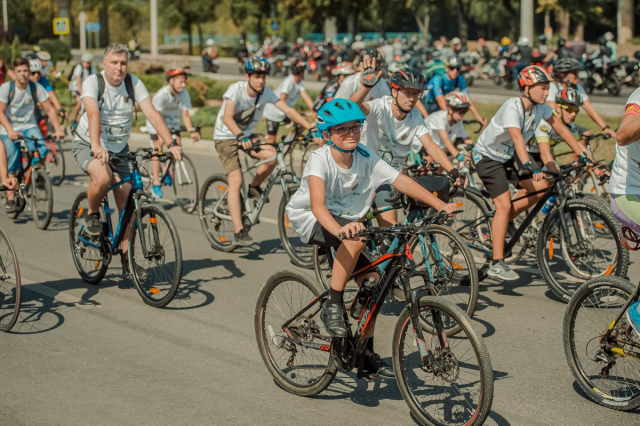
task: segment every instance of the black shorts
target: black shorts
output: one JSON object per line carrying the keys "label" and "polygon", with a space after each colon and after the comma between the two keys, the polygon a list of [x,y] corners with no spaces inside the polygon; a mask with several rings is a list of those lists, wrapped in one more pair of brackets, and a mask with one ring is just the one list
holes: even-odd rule
{"label": "black shorts", "polygon": [[[178,131],[171,131],[172,138],[175,140],[179,139],[180,137],[180,132]],[[155,134],[151,133],[150,136],[151,140],[154,141],[158,141],[159,139],[159,138],[158,134]]]}
{"label": "black shorts", "polygon": [[[517,186],[520,181],[531,179],[531,175],[518,176],[518,170],[523,170],[524,167],[516,155],[511,159],[504,163],[499,162],[486,157],[481,159],[475,166],[478,175],[492,198],[496,198],[504,193],[509,191],[509,182]],[[530,154],[530,161],[535,168],[541,170],[540,164],[536,161],[535,156]]]}
{"label": "black shorts", "polygon": [[[310,245],[318,245],[324,253],[331,248],[337,249],[342,243],[338,238],[322,227],[320,223],[316,222],[315,227],[314,225],[312,236],[309,242]],[[354,268],[354,272],[369,265],[373,260],[369,252],[365,246],[359,257]],[[339,225],[343,226],[354,221],[351,220],[334,216],[334,218]],[[330,267],[333,268],[333,259],[330,255],[329,260]]]}
{"label": "black shorts", "polygon": [[[279,126],[281,122],[268,120],[266,120],[267,128],[267,134],[271,136],[275,136],[278,132]],[[286,124],[290,123],[290,119],[287,117],[282,122]]]}

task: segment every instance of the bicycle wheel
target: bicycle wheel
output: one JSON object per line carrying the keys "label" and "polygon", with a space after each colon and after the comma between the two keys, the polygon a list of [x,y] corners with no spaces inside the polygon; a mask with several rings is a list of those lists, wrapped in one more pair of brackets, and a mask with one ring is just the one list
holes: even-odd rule
{"label": "bicycle wheel", "polygon": [[92,284],[98,284],[104,277],[108,267],[108,263],[103,255],[101,248],[101,241],[98,239],[92,239],[82,232],[85,225],[85,218],[88,211],[88,201],[86,192],[82,192],[76,198],[71,208],[69,220],[69,237],[72,255],[75,265],[83,281]]}
{"label": "bicycle wheel", "polygon": [[490,212],[482,198],[473,193],[467,191],[464,195],[459,191],[448,202],[455,203],[462,212],[451,218],[446,224],[454,230],[465,240],[475,262],[480,280],[486,278],[492,257],[491,238],[491,219],[488,217],[484,219],[479,219]]}
{"label": "bicycle wheel", "polygon": [[[286,207],[287,203],[290,198],[283,195],[279,206],[278,215],[278,227],[281,241],[284,248],[291,260],[293,264],[302,268],[309,269],[313,269],[313,247],[301,240],[300,236],[295,230],[290,222]],[[294,193],[297,188],[290,188],[290,197]]]}
{"label": "bicycle wheel", "polygon": [[450,302],[437,297],[420,298],[418,307],[420,314],[430,315],[445,324],[457,323],[461,331],[458,335],[444,339],[437,333],[433,334],[423,331],[426,345],[433,355],[433,360],[425,364],[420,353],[420,347],[409,312],[409,307],[405,308],[399,318],[395,328],[393,344],[393,363],[398,385],[404,399],[411,411],[422,424],[449,426],[453,424],[460,425],[482,425],[490,412],[493,396],[493,372],[488,352],[481,336],[469,319],[459,308]]}
{"label": "bicycle wheel", "polygon": [[14,249],[8,237],[4,231],[0,229],[0,331],[6,332],[12,329],[18,318],[20,309],[21,291],[21,276],[17,257]]}
{"label": "bicycle wheel", "polygon": [[[161,207],[145,203],[142,207],[140,219],[130,230],[128,256],[131,276],[138,292],[145,303],[154,307],[164,307],[173,300],[180,283],[182,271],[182,254],[180,241],[177,229],[171,218]],[[145,245],[147,253],[146,256],[141,242],[141,233],[144,233]]]}
{"label": "bicycle wheel", "polygon": [[[314,245],[313,248],[313,267],[316,278],[324,290],[329,290],[332,271],[329,260],[329,256],[335,257],[335,249],[327,249]],[[358,292],[359,287],[357,285],[354,280],[350,280],[346,285],[344,292],[343,299],[347,308],[349,308]]]}
{"label": "bicycle wheel", "polygon": [[[143,189],[148,192],[150,189],[152,184],[151,171],[151,160],[144,160],[139,164],[139,168],[142,179],[143,185]],[[143,148],[139,148],[136,152],[136,156],[144,158],[147,153],[145,152]]]}
{"label": "bicycle wheel", "polygon": [[53,191],[51,181],[47,172],[42,168],[32,168],[32,182],[30,186],[31,206],[33,214],[33,218],[37,227],[44,230],[49,226],[52,217],[53,207]]}
{"label": "bicycle wheel", "polygon": [[[337,369],[330,354],[331,341],[320,319],[320,304],[301,315],[288,326],[289,335],[281,326],[317,298],[321,293],[312,280],[302,273],[291,270],[285,270],[277,273],[270,277],[260,291],[257,302],[254,322],[258,348],[267,368],[279,386],[296,395],[307,396],[316,395],[326,389],[335,377]],[[317,349],[294,344],[293,337],[305,342],[319,344],[326,349]]]}
{"label": "bicycle wheel", "polygon": [[195,167],[190,158],[183,154],[181,161],[172,163],[173,187],[177,203],[184,212],[190,214],[196,210],[198,201],[198,181]]}
{"label": "bicycle wheel", "polygon": [[212,247],[217,250],[225,252],[231,252],[237,247],[233,242],[234,227],[231,221],[220,217],[217,215],[230,215],[229,209],[226,200],[228,189],[227,176],[220,174],[216,174],[208,178],[203,185],[200,194],[198,204],[200,219],[203,230]]}
{"label": "bicycle wheel", "polygon": [[[424,271],[427,267],[427,261],[433,276],[432,288],[433,294],[449,301],[457,306],[471,318],[474,314],[477,302],[479,289],[479,280],[476,266],[470,250],[463,239],[449,227],[438,225],[429,225],[426,229],[425,243],[426,253],[422,250],[419,239],[415,237],[409,242],[418,271]],[[447,335],[454,335],[461,330],[459,325],[452,329],[447,329]],[[422,277],[414,277],[411,281],[416,282],[420,285],[424,284]]]}
{"label": "bicycle wheel", "polygon": [[620,229],[611,213],[597,204],[584,200],[568,200],[563,212],[569,228],[569,236],[564,235],[560,221],[560,209],[554,209],[545,220],[537,242],[537,260],[542,276],[553,292],[560,300],[567,302],[582,283],[594,277],[608,275],[625,276],[629,266],[629,252],[622,247],[619,237]]}
{"label": "bicycle wheel", "polygon": [[621,349],[623,343],[632,341],[634,333],[624,315],[615,325],[611,338],[606,339],[606,332],[630,297],[638,291],[637,286],[619,277],[599,277],[588,281],[578,288],[570,300],[565,313],[563,327],[563,341],[566,358],[573,375],[583,391],[594,401],[599,404],[615,410],[631,410],[640,406],[640,361],[614,352],[612,348]]}
{"label": "bicycle wheel", "polygon": [[308,159],[312,150],[308,143],[307,145],[299,142],[292,144],[289,156],[289,165],[290,169],[294,174],[297,178],[301,178]]}
{"label": "bicycle wheel", "polygon": [[50,150],[47,155],[45,162],[44,161],[45,169],[50,176],[52,185],[56,186],[60,186],[63,181],[65,177],[65,160],[64,155],[62,151],[62,146],[57,142],[52,142],[54,149]]}

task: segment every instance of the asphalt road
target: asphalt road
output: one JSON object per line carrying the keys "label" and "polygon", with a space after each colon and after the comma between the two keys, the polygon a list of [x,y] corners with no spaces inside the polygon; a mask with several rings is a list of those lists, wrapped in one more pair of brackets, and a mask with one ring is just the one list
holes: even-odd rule
{"label": "asphalt road", "polygon": [[[254,309],[258,291],[271,274],[293,267],[280,244],[276,223],[276,211],[281,192],[277,187],[263,213],[263,222],[251,231],[257,247],[227,254],[210,249],[197,217],[184,214],[172,203],[163,203],[178,226],[185,266],[179,296],[165,309],[153,309],[142,302],[131,282],[122,276],[119,260],[114,260],[103,283],[93,286],[80,281],[70,255],[67,224],[70,205],[88,181],[72,158],[69,143],[65,146],[69,179],[55,191],[55,216],[48,231],[39,231],[25,213],[15,223],[0,212],[0,226],[7,231],[17,251],[24,281],[22,314],[12,333],[0,334],[0,425],[250,425],[325,425],[332,421],[378,425],[415,424],[394,380],[358,381],[353,373],[339,373],[334,383],[320,396],[310,399],[291,395],[276,386],[259,356],[254,331]],[[484,336],[495,372],[495,397],[488,425],[535,425],[638,424],[638,413],[620,413],[595,405],[579,391],[564,358],[561,328],[565,305],[552,299],[549,290],[536,273],[535,259],[525,257],[518,268],[522,279],[507,285],[483,283],[475,321]],[[392,332],[401,304],[387,304],[377,322],[377,350],[390,362]],[[201,184],[209,174],[223,171],[210,146],[204,145],[199,150],[190,150]],[[638,277],[638,267],[634,265],[629,276]]]}

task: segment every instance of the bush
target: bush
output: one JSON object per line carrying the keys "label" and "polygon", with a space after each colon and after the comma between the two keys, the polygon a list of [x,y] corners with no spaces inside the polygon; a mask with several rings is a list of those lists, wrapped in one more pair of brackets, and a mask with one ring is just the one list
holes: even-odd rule
{"label": "bush", "polygon": [[192,84],[188,84],[187,89],[189,93],[191,99],[192,107],[203,107],[205,104],[203,97],[200,90]]}
{"label": "bush", "polygon": [[11,67],[13,66],[13,62],[18,58],[22,57],[21,47],[19,39],[17,36],[14,36],[12,43],[10,47],[10,56],[8,65]]}
{"label": "bush", "polygon": [[57,39],[43,39],[38,41],[38,45],[44,50],[48,51],[50,54],[52,59],[51,59],[54,64],[57,62],[70,62],[73,58],[70,47],[64,43]]}
{"label": "bush", "polygon": [[164,86],[166,82],[163,76],[158,74],[152,74],[136,73],[135,75],[144,83],[146,87],[149,92],[156,92]]}
{"label": "bush", "polygon": [[8,68],[11,67],[11,46],[5,39],[0,46],[0,56],[4,61],[5,64]]}

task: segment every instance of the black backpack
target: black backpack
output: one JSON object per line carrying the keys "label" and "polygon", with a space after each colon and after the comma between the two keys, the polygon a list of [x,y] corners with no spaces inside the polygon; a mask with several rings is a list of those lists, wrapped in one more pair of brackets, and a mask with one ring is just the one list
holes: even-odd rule
{"label": "black backpack", "polygon": [[[135,109],[135,93],[131,76],[130,74],[127,74],[124,79],[124,82],[127,94],[129,98],[133,103],[135,117],[137,120],[137,112]],[[100,73],[97,74],[98,84],[98,100],[97,98],[99,109],[101,105],[100,103],[103,99],[105,88],[105,81],[103,75]]]}

